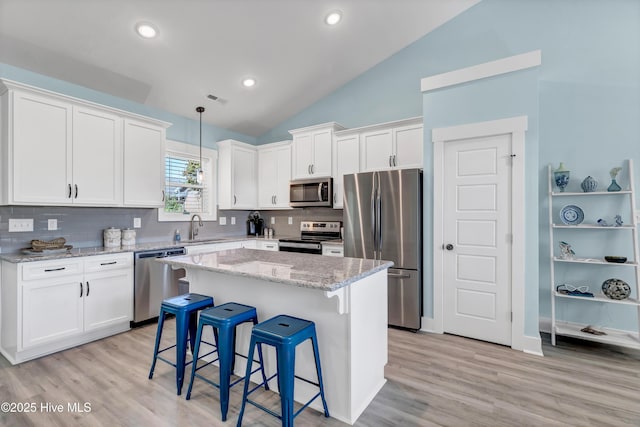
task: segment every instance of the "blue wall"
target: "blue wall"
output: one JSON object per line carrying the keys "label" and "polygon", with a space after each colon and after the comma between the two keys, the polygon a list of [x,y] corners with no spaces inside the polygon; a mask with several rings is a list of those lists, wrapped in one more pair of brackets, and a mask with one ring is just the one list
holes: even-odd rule
{"label": "blue wall", "polygon": [[[425,180],[427,212],[431,212],[430,186],[432,163],[430,128],[521,115],[529,115],[529,130],[526,136],[527,211],[526,234],[526,334],[536,335],[538,317],[550,317],[547,182],[547,165],[564,161],[573,171],[572,185],[576,187],[585,176],[592,175],[607,186],[609,169],[629,158],[640,160],[640,4],[637,0],[483,0],[483,1],[347,84],[332,94],[258,138],[258,144],[288,138],[287,130],[329,121],[352,127],[424,115],[425,131]],[[542,67],[425,94],[420,93],[421,78],[538,49],[542,50]],[[618,306],[581,307],[581,312],[589,314],[591,322],[632,330],[637,328],[637,323]],[[431,267],[432,231],[427,230],[425,237],[425,265]],[[428,314],[432,313],[431,301],[425,301]],[[427,296],[431,289],[431,280],[427,274]],[[601,284],[592,282],[592,289],[597,289]]]}
{"label": "blue wall", "polygon": [[[194,144],[199,144],[199,119],[194,107],[193,118],[188,118],[124,99],[116,97],[81,86],[42,75],[6,64],[0,63],[0,78],[14,81],[100,104],[165,121],[173,124],[167,130],[167,139]],[[203,123],[203,146],[217,150],[215,142],[226,139],[233,139],[253,144],[257,143],[256,138],[227,130]]]}

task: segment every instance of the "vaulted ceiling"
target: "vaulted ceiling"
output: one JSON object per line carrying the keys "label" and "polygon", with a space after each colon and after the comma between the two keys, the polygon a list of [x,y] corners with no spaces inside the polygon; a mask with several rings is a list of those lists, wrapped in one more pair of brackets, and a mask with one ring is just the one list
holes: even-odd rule
{"label": "vaulted ceiling", "polygon": [[[477,0],[0,0],[0,62],[12,65],[191,118],[198,118],[194,108],[200,104],[207,108],[202,120],[217,126],[252,136],[258,136],[312,104],[473,5]],[[142,39],[133,29],[141,21],[152,22],[159,29],[156,39]],[[330,26],[324,22],[325,15],[334,10],[340,10],[344,17],[338,25]],[[251,89],[241,86],[241,80],[248,76],[254,77],[258,83]],[[208,93],[219,98],[215,101],[207,98]]]}

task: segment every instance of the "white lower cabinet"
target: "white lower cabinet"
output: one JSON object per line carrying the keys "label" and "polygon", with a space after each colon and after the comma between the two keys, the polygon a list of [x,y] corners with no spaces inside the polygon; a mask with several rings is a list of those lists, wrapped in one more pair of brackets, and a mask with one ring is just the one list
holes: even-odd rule
{"label": "white lower cabinet", "polygon": [[2,262],[2,293],[0,297],[2,317],[0,351],[11,363],[15,364],[127,330],[133,317],[133,265],[132,252],[114,254],[20,263]]}

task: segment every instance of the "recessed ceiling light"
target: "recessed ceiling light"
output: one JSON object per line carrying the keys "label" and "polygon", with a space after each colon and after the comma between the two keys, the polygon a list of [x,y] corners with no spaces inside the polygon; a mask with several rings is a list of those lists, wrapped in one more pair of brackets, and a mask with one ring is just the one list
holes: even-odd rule
{"label": "recessed ceiling light", "polygon": [[342,12],[340,11],[331,11],[325,18],[325,23],[332,26],[335,25],[341,21],[342,16]]}
{"label": "recessed ceiling light", "polygon": [[146,22],[142,22],[135,25],[137,26],[135,27],[137,34],[144,38],[149,39],[156,37],[156,36],[158,32],[156,28],[151,24]]}
{"label": "recessed ceiling light", "polygon": [[243,86],[248,88],[252,87],[256,85],[256,80],[253,78],[246,78],[242,80],[242,84]]}

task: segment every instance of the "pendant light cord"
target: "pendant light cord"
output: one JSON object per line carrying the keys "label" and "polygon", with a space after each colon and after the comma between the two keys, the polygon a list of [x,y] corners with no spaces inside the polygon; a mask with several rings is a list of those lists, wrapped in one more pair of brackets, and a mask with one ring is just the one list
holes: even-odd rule
{"label": "pendant light cord", "polygon": [[196,112],[198,112],[200,116],[200,138],[199,142],[200,156],[200,162],[199,169],[202,170],[202,114],[205,110],[205,108],[201,106],[200,106],[196,108]]}

